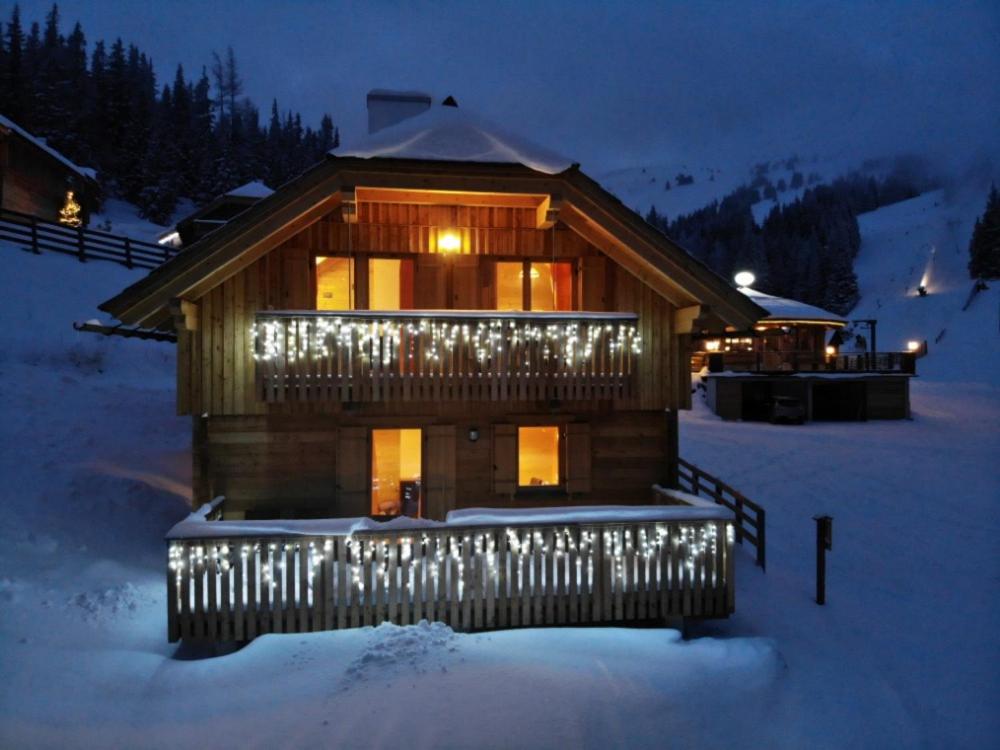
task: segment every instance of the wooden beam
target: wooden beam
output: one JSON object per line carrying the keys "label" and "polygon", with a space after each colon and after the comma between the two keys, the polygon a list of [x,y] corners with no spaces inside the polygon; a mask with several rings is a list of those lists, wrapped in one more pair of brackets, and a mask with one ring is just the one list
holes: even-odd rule
{"label": "wooden beam", "polygon": [[537,207],[536,224],[537,228],[542,229],[550,229],[557,223],[559,216],[559,212],[563,203],[561,195],[553,195]]}
{"label": "wooden beam", "polygon": [[199,324],[199,307],[197,303],[182,299],[175,298],[170,301],[170,311],[177,331],[193,331],[198,330]]}
{"label": "wooden beam", "polygon": [[393,203],[427,205],[450,205],[486,207],[537,208],[548,201],[549,196],[542,194],[532,194],[460,191],[458,190],[398,189],[383,187],[357,186],[356,191],[356,200],[361,202]]}

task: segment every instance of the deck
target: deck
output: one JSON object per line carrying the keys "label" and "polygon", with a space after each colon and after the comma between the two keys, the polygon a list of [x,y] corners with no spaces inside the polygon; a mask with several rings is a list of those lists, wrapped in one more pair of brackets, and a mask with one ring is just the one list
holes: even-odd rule
{"label": "deck", "polygon": [[642,344],[637,325],[638,316],[631,313],[532,313],[485,311],[323,312],[258,312],[253,330],[257,395],[264,402],[309,401],[369,402],[415,400],[439,400],[534,401],[552,399],[571,401],[628,399],[635,394],[637,366]]}
{"label": "deck", "polygon": [[403,625],[426,620],[443,622],[460,631],[548,625],[633,622],[691,617],[726,617],[734,611],[734,516],[728,509],[681,492],[656,488],[658,500],[669,505],[581,507],[519,511],[486,518],[457,511],[445,523],[403,518],[383,525],[368,519],[261,521],[210,520],[221,513],[221,498],[177,525],[168,536],[168,640],[245,641],[265,633],[323,631],[390,622]]}

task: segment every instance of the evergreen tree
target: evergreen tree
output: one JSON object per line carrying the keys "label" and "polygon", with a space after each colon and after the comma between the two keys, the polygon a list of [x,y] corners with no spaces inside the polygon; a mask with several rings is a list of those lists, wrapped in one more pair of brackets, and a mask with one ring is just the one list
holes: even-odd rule
{"label": "evergreen tree", "polygon": [[1000,196],[995,185],[992,185],[988,196],[984,214],[976,220],[969,247],[970,257],[968,266],[971,278],[996,279],[1000,278]]}

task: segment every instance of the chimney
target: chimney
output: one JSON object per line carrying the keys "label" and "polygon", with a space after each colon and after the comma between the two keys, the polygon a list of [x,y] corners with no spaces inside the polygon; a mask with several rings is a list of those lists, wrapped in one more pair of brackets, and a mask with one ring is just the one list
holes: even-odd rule
{"label": "chimney", "polygon": [[375,89],[367,93],[368,133],[372,134],[425,111],[431,107],[431,97],[427,93],[412,91],[398,91],[382,89]]}

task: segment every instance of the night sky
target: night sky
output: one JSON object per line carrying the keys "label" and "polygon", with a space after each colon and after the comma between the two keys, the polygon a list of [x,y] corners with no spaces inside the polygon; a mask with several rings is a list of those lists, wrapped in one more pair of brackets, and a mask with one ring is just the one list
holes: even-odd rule
{"label": "night sky", "polygon": [[[906,150],[980,161],[1000,150],[1000,3],[833,2],[739,3],[591,3],[583,1],[507,4],[499,9],[488,3],[348,3],[264,0],[205,2],[114,0],[61,0],[64,33],[79,19],[90,43],[120,36],[152,55],[161,83],[171,81],[177,62],[192,76],[211,61],[211,50],[234,46],[249,95],[266,115],[271,99],[301,112],[311,125],[329,111],[347,143],[364,133],[364,94],[372,87],[418,88],[438,96],[454,94],[460,104],[513,127],[599,171],[615,167],[687,159],[709,163],[811,154],[868,156]],[[23,20],[42,20],[51,1],[21,0]],[[0,18],[8,20],[11,3],[2,3]]]}

